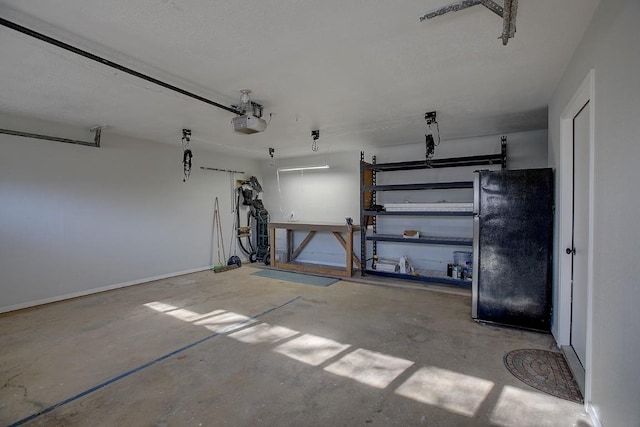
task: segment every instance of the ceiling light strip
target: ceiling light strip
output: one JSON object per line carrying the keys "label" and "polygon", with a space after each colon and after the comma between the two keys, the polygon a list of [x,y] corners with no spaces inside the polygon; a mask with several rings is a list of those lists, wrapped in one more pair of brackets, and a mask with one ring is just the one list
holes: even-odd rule
{"label": "ceiling light strip", "polygon": [[178,93],[235,114],[242,114],[239,110],[216,102],[175,86],[164,82],[119,64],[86,51],[50,37],[0,17],[0,24],[11,29],[53,45],[107,66],[155,84]]}
{"label": "ceiling light strip", "polygon": [[330,165],[324,164],[326,165],[314,166],[293,167],[278,168],[278,172],[300,171],[307,170],[311,170],[328,169]]}

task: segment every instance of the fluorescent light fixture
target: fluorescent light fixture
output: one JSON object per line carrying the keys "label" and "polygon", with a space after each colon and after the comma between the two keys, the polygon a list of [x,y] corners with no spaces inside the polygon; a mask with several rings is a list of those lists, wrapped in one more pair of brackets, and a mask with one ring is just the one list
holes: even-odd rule
{"label": "fluorescent light fixture", "polygon": [[278,168],[278,172],[300,171],[307,170],[328,169],[330,165],[326,164],[325,165],[315,166],[294,167],[280,168]]}

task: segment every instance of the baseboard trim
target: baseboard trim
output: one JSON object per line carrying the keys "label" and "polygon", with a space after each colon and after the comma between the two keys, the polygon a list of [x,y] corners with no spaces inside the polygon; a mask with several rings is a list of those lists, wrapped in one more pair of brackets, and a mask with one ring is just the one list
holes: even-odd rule
{"label": "baseboard trim", "polygon": [[585,390],[586,372],[584,368],[578,358],[573,348],[569,345],[561,346],[561,351],[563,352],[564,356],[578,386],[582,395],[586,398]]}
{"label": "baseboard trim", "polygon": [[587,413],[589,416],[593,425],[593,427],[603,427],[603,425],[600,420],[599,418],[597,409],[590,403],[589,402],[586,406]]}
{"label": "baseboard trim", "polygon": [[52,303],[93,294],[140,284],[146,283],[154,281],[207,270],[211,269],[211,266],[207,266],[155,276],[141,279],[124,282],[93,289],[66,294],[59,296],[32,301],[6,307],[0,307],[0,314],[13,311],[34,307],[41,305]]}

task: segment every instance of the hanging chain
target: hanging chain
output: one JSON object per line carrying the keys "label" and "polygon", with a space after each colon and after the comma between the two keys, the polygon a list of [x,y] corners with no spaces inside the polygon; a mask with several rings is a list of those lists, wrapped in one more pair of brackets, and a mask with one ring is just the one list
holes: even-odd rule
{"label": "hanging chain", "polygon": [[[435,147],[440,146],[440,138],[439,125],[436,119],[436,112],[425,112],[425,119],[428,128],[428,132],[425,136],[425,162],[430,165],[435,153]],[[435,124],[437,130],[436,134],[437,138],[437,143],[434,137],[434,133],[432,128],[432,124]]]}
{"label": "hanging chain", "polygon": [[192,159],[193,155],[191,149],[190,150],[191,130],[189,129],[183,129],[182,133],[183,163],[183,171],[184,175],[183,182],[186,182],[189,178],[191,173],[192,163]]}

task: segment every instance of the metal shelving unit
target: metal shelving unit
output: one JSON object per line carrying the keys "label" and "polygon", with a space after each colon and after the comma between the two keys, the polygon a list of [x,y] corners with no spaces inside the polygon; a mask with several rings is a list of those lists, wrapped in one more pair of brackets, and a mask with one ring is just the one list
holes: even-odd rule
{"label": "metal shelving unit", "polygon": [[[436,217],[473,217],[473,211],[446,210],[408,211],[382,211],[377,204],[377,192],[384,191],[449,190],[474,188],[474,181],[464,181],[433,183],[420,183],[377,185],[377,174],[383,172],[401,171],[449,167],[499,165],[505,170],[507,160],[506,137],[502,137],[501,153],[485,155],[442,159],[433,159],[429,161],[410,161],[378,164],[374,155],[371,163],[364,162],[364,152],[361,152],[360,165],[360,184],[361,244],[362,276],[371,275],[460,286],[470,288],[471,281],[451,278],[439,271],[419,270],[417,275],[403,274],[372,269],[368,267],[368,261],[377,255],[378,243],[399,243],[413,245],[441,245],[467,247],[473,247],[473,238],[430,236],[422,236],[418,238],[405,238],[400,234],[377,234],[377,220],[379,216]],[[367,242],[372,242],[372,257],[367,256]],[[367,229],[371,229],[371,234],[367,235]]]}

